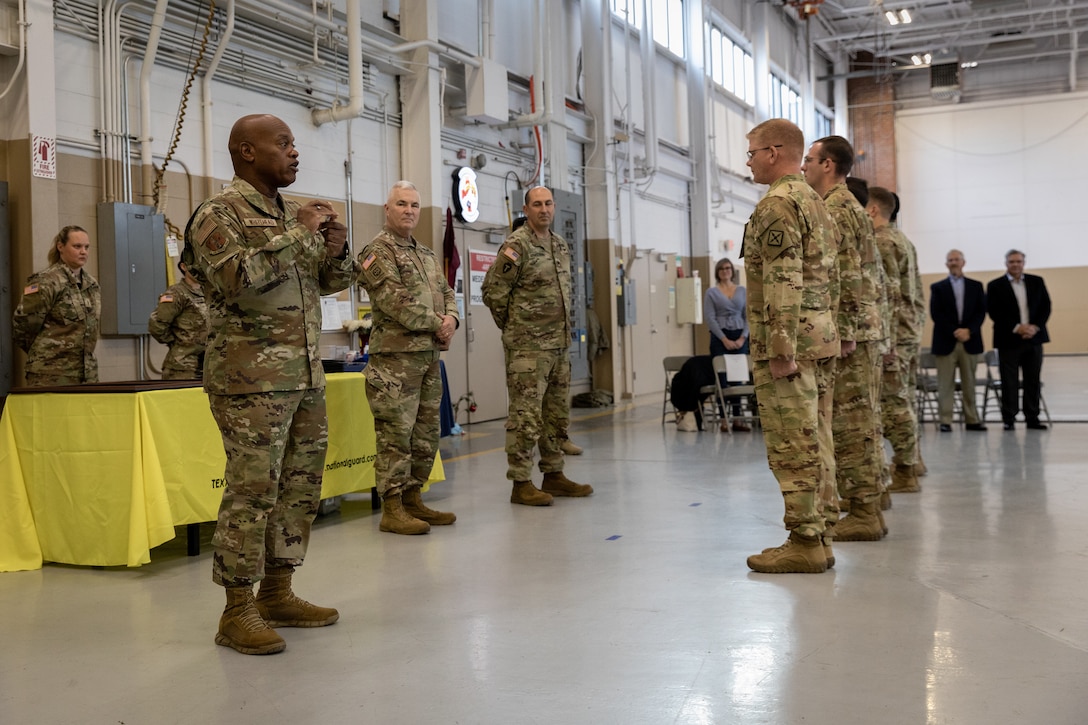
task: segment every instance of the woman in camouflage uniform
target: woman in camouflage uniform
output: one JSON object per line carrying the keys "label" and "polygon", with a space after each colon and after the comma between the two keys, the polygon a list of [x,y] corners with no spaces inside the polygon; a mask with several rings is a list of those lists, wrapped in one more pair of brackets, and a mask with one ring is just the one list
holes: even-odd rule
{"label": "woman in camouflage uniform", "polygon": [[90,245],[88,232],[77,226],[66,226],[56,236],[48,256],[51,267],[30,277],[23,293],[23,299],[14,313],[13,334],[15,343],[27,353],[25,374],[27,386],[67,385],[98,381],[98,369],[94,351],[99,337],[101,302],[99,283],[83,268],[87,260]]}
{"label": "woman in camouflage uniform", "polygon": [[186,261],[178,261],[178,267],[184,275],[183,280],[171,286],[159,297],[158,304],[148,320],[148,331],[156,341],[169,347],[162,368],[162,380],[202,379],[206,344],[210,328],[209,312],[201,285],[190,273]]}

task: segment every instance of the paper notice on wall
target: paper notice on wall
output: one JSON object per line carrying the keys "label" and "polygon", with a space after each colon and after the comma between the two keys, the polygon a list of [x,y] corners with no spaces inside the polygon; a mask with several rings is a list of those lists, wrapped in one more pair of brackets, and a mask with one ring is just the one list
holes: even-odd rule
{"label": "paper notice on wall", "polygon": [[56,138],[34,134],[31,141],[32,155],[32,175],[39,178],[56,179]]}
{"label": "paper notice on wall", "polygon": [[336,296],[323,296],[321,299],[322,323],[322,330],[327,331],[342,330],[342,324],[341,307]]}

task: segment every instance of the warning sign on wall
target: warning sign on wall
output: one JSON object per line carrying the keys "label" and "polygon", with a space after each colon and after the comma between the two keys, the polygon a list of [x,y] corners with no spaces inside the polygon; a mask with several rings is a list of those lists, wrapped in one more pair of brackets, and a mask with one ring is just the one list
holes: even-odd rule
{"label": "warning sign on wall", "polygon": [[32,135],[32,175],[39,178],[56,179],[56,138],[37,135]]}

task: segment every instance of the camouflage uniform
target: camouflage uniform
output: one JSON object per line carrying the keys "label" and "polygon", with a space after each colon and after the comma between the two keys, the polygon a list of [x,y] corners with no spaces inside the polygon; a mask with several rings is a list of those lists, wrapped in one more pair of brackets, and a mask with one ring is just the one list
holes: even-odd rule
{"label": "camouflage uniform", "polygon": [[842,294],[838,315],[838,328],[841,339],[857,341],[856,351],[838,361],[835,382],[833,423],[837,492],[840,497],[863,503],[875,501],[880,497],[884,457],[880,421],[880,358],[887,335],[884,317],[886,310],[882,261],[875,244],[871,220],[845,184],[835,184],[823,198],[840,233],[839,268]]}
{"label": "camouflage uniform", "polygon": [[896,352],[895,362],[885,366],[882,378],[881,406],[883,430],[893,449],[893,463],[898,466],[912,466],[918,458],[917,421],[914,403],[915,391],[915,377],[925,313],[924,299],[914,246],[901,231],[889,224],[876,231],[877,244],[883,258],[888,279],[889,319],[889,349]]}
{"label": "camouflage uniform", "polygon": [[[835,263],[838,245],[837,231],[822,200],[800,175],[789,174],[772,183],[746,226],[744,241],[748,288],[748,307],[754,380],[770,468],[778,480],[785,502],[785,528],[807,538],[820,537],[831,514],[825,508],[834,458],[823,449],[831,446],[830,422],[827,417],[835,359],[840,347],[835,321],[837,294]],[[777,380],[771,376],[770,359],[795,360],[797,373]]]}
{"label": "camouflage uniform", "polygon": [[482,288],[484,302],[502,332],[509,399],[509,410],[506,428],[507,478],[513,481],[528,481],[531,477],[534,448],[539,447],[540,455],[539,468],[544,474],[562,472],[564,459],[560,446],[568,428],[570,372],[569,347],[571,339],[570,313],[571,295],[570,251],[565,240],[551,231],[547,240],[538,239],[528,224],[511,233],[500,249],[495,261],[486,273]]}
{"label": "camouflage uniform", "polygon": [[373,320],[366,377],[367,396],[374,417],[377,446],[375,472],[378,491],[382,497],[399,494],[408,486],[421,485],[427,481],[437,452],[440,433],[439,411],[442,389],[439,361],[439,344],[435,336],[445,315],[458,316],[455,295],[446,280],[440,261],[431,250],[414,239],[400,237],[386,226],[359,255],[362,270],[360,281],[367,291],[373,305]]}
{"label": "camouflage uniform", "polygon": [[27,386],[67,385],[98,381],[98,366],[94,352],[99,336],[101,309],[101,295],[98,283],[86,270],[72,271],[64,262],[59,262],[30,277],[13,319],[13,340],[27,355],[25,373]]}
{"label": "camouflage uniform", "polygon": [[211,411],[220,429],[227,458],[226,485],[213,542],[213,581],[227,587],[247,586],[263,578],[265,568],[301,565],[318,505],[327,437],[324,378],[319,347],[321,326],[320,295],[338,292],[352,283],[356,269],[352,258],[328,259],[322,235],[312,233],[295,219],[299,204],[279,197],[273,205],[247,182],[236,176],[227,188],[197,208],[186,231],[186,242],[196,254],[192,272],[201,280],[207,295],[211,324],[204,371],[204,390],[209,394]]}
{"label": "camouflage uniform", "polygon": [[210,323],[208,309],[202,288],[193,289],[185,280],[170,287],[159,298],[158,305],[149,318],[148,331],[157,342],[170,346],[162,367],[162,380],[202,379],[204,358]]}

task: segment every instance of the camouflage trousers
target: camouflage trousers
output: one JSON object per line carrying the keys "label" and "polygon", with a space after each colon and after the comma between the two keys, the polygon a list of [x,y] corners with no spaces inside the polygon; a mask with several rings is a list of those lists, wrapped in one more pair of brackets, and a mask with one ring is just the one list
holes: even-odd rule
{"label": "camouflage trousers", "polygon": [[401,494],[408,487],[425,483],[429,478],[438,448],[440,433],[440,407],[442,388],[438,350],[422,352],[382,353],[371,354],[366,370],[366,390],[374,420],[376,439],[375,475],[378,492],[381,496]]}
{"label": "camouflage trousers", "polygon": [[916,389],[915,384],[919,349],[915,347],[904,355],[904,349],[899,347],[899,353],[892,368],[885,367],[882,375],[881,414],[883,434],[891,444],[893,452],[893,465],[912,466],[919,458],[917,427],[917,418],[915,408]]}
{"label": "camouflage trousers", "polygon": [[202,380],[202,371],[195,368],[180,368],[163,365],[161,380]]}
{"label": "camouflage trousers", "polygon": [[870,503],[879,499],[882,491],[884,456],[881,423],[880,393],[881,385],[881,356],[876,342],[860,341],[852,354],[838,362],[835,382],[833,428],[835,455],[837,464],[836,481],[838,494],[841,498],[863,503]]}
{"label": "camouflage trousers", "polygon": [[797,372],[785,378],[773,379],[768,361],[753,361],[753,378],[770,469],[778,481],[785,505],[784,523],[787,529],[809,538],[821,536],[827,524],[838,516],[833,483],[835,466],[830,420],[835,364],[835,357],[822,360],[797,360]]}
{"label": "camouflage trousers", "polygon": [[221,432],[226,455],[225,488],[213,541],[213,581],[223,586],[247,586],[263,578],[266,567],[300,565],[305,557],[312,523],[318,509],[328,434],[324,389],[209,396],[211,412]]}
{"label": "camouflage trousers", "polygon": [[505,447],[508,463],[507,479],[514,481],[527,481],[531,479],[534,450],[538,448],[540,453],[539,469],[542,473],[561,472],[564,466],[564,457],[560,447],[569,427],[569,392],[571,372],[568,349],[550,350],[519,350],[505,349],[506,373],[509,402]]}

